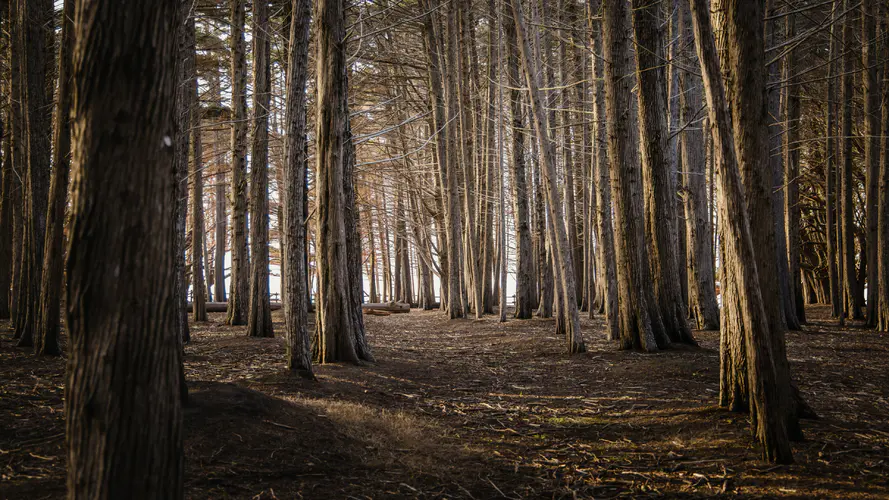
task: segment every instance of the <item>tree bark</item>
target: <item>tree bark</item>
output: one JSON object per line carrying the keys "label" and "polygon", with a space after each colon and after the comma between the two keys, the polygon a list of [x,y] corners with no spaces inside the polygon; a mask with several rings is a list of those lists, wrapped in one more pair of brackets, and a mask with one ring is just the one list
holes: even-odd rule
{"label": "tree bark", "polygon": [[246,325],[248,316],[249,272],[247,229],[247,187],[246,164],[247,112],[246,92],[247,84],[246,53],[244,37],[245,15],[245,0],[230,0],[231,16],[231,32],[230,41],[231,55],[232,105],[232,129],[231,138],[232,160],[231,194],[232,214],[231,257],[231,281],[226,322],[229,325]]}
{"label": "tree bark", "polygon": [[837,18],[841,0],[835,0],[832,10],[832,18],[830,34],[828,74],[826,111],[825,182],[826,191],[825,195],[826,205],[826,243],[828,274],[830,293],[831,316],[835,318],[841,318],[843,308],[840,291],[840,282],[838,274],[836,209],[837,205],[836,185],[837,173],[836,165],[837,149],[836,142],[834,138],[836,115],[836,75],[838,64],[836,55],[838,50]]}
{"label": "tree bark", "polygon": [[73,77],[73,211],[67,265],[67,321],[71,336],[66,402],[68,498],[183,499],[183,447],[179,368],[178,309],[175,292],[177,247],[173,228],[176,216],[174,156],[177,37],[179,1],[169,0],[123,6],[94,0],[77,1]]}
{"label": "tree bark", "polygon": [[70,83],[72,59],[71,54],[74,43],[73,32],[74,0],[65,0],[63,7],[61,42],[59,53],[58,73],[59,87],[56,103],[56,120],[54,129],[53,166],[46,220],[46,232],[44,238],[43,272],[40,299],[40,314],[35,339],[35,350],[36,354],[53,355],[61,354],[59,343],[61,295],[63,287],[63,268],[64,262],[63,239],[70,167],[71,133],[69,118],[71,106],[71,96]]}
{"label": "tree bark", "polygon": [[[192,94],[191,104],[192,128],[190,132],[192,140],[192,169],[191,173],[192,191],[192,232],[191,255],[192,303],[193,321],[198,322],[207,321],[206,301],[207,303],[203,256],[204,230],[203,184],[203,152],[202,131],[201,127],[202,115],[196,69],[193,63],[189,70],[189,90]],[[194,33],[194,21],[193,16],[188,22],[188,29]],[[190,50],[196,51],[196,43],[192,43]],[[195,35],[191,34],[190,41],[194,41]]]}
{"label": "tree bark", "polygon": [[883,332],[889,332],[889,245],[884,244],[889,240],[889,7],[884,5],[882,13],[882,33],[883,37],[882,56],[883,61],[882,112],[882,127],[883,134],[882,157],[880,169],[878,241],[885,242],[878,246],[878,254],[879,282],[878,317],[877,330]]}
{"label": "tree bark", "polygon": [[[881,131],[881,80],[879,72],[878,42],[875,18],[879,15],[872,6],[862,3],[860,8],[863,26],[862,37],[865,91],[865,102],[864,117],[866,138],[864,142],[865,147],[866,185],[866,229],[867,295],[866,314],[867,326],[876,328],[880,294],[878,251],[881,242],[878,238],[879,210],[880,143]],[[889,244],[886,240],[881,240],[883,245]],[[882,65],[889,64],[883,59]],[[889,101],[884,105],[889,106]]]}
{"label": "tree bark", "polygon": [[188,343],[190,339],[187,305],[188,300],[187,287],[186,245],[189,165],[189,155],[193,102],[196,95],[192,80],[196,79],[195,29],[191,7],[187,0],[182,0],[180,4],[179,16],[179,55],[177,59],[179,80],[176,93],[176,118],[177,128],[174,142],[175,158],[174,166],[177,177],[177,189],[174,231],[177,247],[176,266],[177,270],[176,295],[176,303],[179,311],[177,329],[184,343]]}

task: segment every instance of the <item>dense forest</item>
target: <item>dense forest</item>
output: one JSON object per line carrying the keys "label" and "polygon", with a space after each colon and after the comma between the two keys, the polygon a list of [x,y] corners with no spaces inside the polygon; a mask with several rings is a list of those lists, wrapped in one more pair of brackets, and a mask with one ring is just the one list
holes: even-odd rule
{"label": "dense forest", "polygon": [[628,496],[889,498],[889,3],[884,0],[262,0],[0,0],[0,498],[582,498]]}

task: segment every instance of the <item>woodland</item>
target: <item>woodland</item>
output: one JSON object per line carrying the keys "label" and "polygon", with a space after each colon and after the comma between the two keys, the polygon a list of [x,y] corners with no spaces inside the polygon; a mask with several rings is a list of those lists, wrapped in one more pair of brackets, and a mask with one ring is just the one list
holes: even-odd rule
{"label": "woodland", "polygon": [[0,0],[0,499],[581,498],[650,497],[889,498],[889,3],[885,0],[75,0]]}

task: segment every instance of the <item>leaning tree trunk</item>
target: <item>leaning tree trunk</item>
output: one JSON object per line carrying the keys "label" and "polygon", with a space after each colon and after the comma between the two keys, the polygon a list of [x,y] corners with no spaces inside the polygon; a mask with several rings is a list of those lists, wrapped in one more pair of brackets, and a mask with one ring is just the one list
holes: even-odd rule
{"label": "leaning tree trunk", "polygon": [[622,348],[653,351],[666,346],[670,342],[664,331],[651,282],[646,239],[644,233],[642,194],[639,190],[642,182],[642,175],[636,150],[637,134],[630,115],[633,111],[630,100],[633,83],[631,56],[630,7],[623,2],[605,3],[603,18],[603,54],[605,61],[604,73],[608,144],[615,219],[616,276],[618,285],[618,310]]}
{"label": "leaning tree trunk", "polygon": [[288,368],[308,377],[312,377],[310,337],[308,331],[308,303],[304,277],[307,271],[305,264],[305,244],[306,240],[305,221],[306,215],[303,211],[304,182],[306,171],[306,111],[307,107],[306,86],[308,71],[308,54],[310,26],[311,4],[309,0],[294,0],[292,5],[293,21],[291,25],[289,50],[288,54],[289,68],[286,92],[286,160],[284,172],[284,213],[283,256],[284,268],[283,285],[285,289],[284,298],[286,360]]}
{"label": "leaning tree trunk", "polygon": [[[781,399],[786,392],[779,389],[790,381],[779,379],[772,357],[771,326],[764,306],[744,192],[738,165],[731,122],[722,82],[715,42],[710,22],[709,6],[707,0],[689,0],[692,13],[696,47],[702,71],[714,146],[713,151],[718,168],[719,201],[720,219],[722,223],[723,295],[728,310],[722,316],[722,335],[730,339],[731,350],[722,350],[721,391],[727,387],[750,408],[754,434],[763,447],[763,458],[782,463],[791,463],[793,458],[785,424],[786,411]],[[740,21],[762,26],[756,15],[745,17],[732,15],[729,26]],[[737,65],[739,47],[734,47],[735,52],[729,63]],[[762,38],[751,40],[761,51]],[[730,5],[729,11],[738,11],[738,5]],[[745,50],[758,50],[747,46]]]}
{"label": "leaning tree trunk", "polygon": [[633,24],[636,42],[638,46],[636,52],[639,111],[643,173],[645,192],[649,207],[646,215],[649,220],[647,225],[653,237],[649,248],[652,252],[649,256],[661,320],[669,341],[697,345],[687,324],[687,307],[682,297],[681,274],[679,270],[679,247],[677,239],[676,190],[670,157],[666,89],[666,73],[663,63],[664,58],[661,8],[660,1],[644,0],[633,0]]}
{"label": "leaning tree trunk", "polygon": [[67,321],[71,335],[65,406],[67,438],[68,498],[183,499],[183,447],[179,368],[180,357],[175,296],[177,246],[173,229],[176,214],[174,158],[177,20],[180,1],[172,0],[129,4],[125,7],[108,2],[83,0],[77,5],[73,75],[73,209],[67,265]]}
{"label": "leaning tree trunk", "polygon": [[247,335],[255,337],[270,337],[274,336],[271,315],[269,285],[269,182],[268,164],[270,96],[270,63],[269,15],[267,2],[254,2],[253,21],[253,56],[254,106],[253,131],[251,157],[250,210],[251,270],[249,292],[249,303]]}
{"label": "leaning tree trunk", "polygon": [[558,270],[559,306],[563,309],[561,315],[568,353],[584,352],[585,348],[580,328],[580,323],[572,257],[572,250],[569,245],[565,227],[556,169],[556,162],[553,142],[549,136],[549,122],[543,106],[538,80],[537,62],[533,56],[524,23],[521,0],[510,0],[520,51],[524,65],[525,82],[529,88],[531,116],[541,153],[542,173],[552,223],[550,232],[555,243],[553,250],[554,268]]}
{"label": "leaning tree trunk", "polygon": [[22,83],[23,137],[26,154],[24,159],[26,166],[24,185],[25,218],[22,260],[21,292],[18,306],[19,320],[15,325],[15,336],[19,337],[18,346],[32,346],[39,321],[41,284],[43,271],[44,241],[46,230],[46,214],[50,177],[52,123],[54,44],[53,2],[49,0],[18,1],[18,16],[19,38],[24,54],[20,61],[23,79]]}
{"label": "leaning tree trunk", "polygon": [[355,324],[352,297],[352,276],[347,245],[346,197],[344,191],[349,134],[347,122],[349,118],[345,97],[348,90],[346,80],[345,27],[344,2],[340,0],[320,0],[316,5],[315,15],[316,23],[317,62],[316,149],[317,222],[316,249],[318,272],[318,298],[316,327],[315,360],[322,363],[342,361],[359,362],[362,358],[356,339],[356,332],[360,325]]}
{"label": "leaning tree trunk", "polygon": [[231,265],[230,289],[226,322],[230,325],[246,325],[248,316],[249,268],[247,238],[247,186],[246,163],[247,111],[247,84],[246,53],[244,37],[245,15],[245,0],[230,0],[231,12],[231,27],[230,46],[231,50],[232,114],[231,148],[232,152],[231,199],[232,208]]}
{"label": "leaning tree trunk", "polygon": [[58,76],[58,98],[56,102],[56,120],[54,129],[53,166],[48,205],[43,261],[43,273],[41,287],[39,315],[35,339],[35,352],[39,354],[54,355],[62,354],[59,344],[61,294],[63,287],[63,238],[70,166],[71,132],[69,119],[71,104],[70,80],[72,59],[71,54],[74,43],[73,32],[74,0],[65,0],[63,7],[61,42],[59,53]]}
{"label": "leaning tree trunk", "polygon": [[[707,204],[705,148],[703,126],[689,126],[680,134],[682,163],[685,172],[685,194],[687,258],[689,282],[689,295],[690,307],[699,329],[714,330],[719,328],[719,308],[716,297],[711,240],[711,222]],[[687,124],[704,117],[699,116],[701,109],[701,81],[688,68],[699,66],[694,52],[694,39],[688,6],[683,1],[679,18],[680,32],[687,54],[685,65],[679,72],[679,91],[680,123]]]}

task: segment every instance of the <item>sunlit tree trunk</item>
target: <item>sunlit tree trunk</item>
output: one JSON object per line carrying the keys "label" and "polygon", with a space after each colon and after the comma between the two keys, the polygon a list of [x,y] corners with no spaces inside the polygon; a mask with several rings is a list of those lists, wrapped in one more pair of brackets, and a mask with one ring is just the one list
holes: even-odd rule
{"label": "sunlit tree trunk", "polygon": [[[867,298],[866,317],[868,326],[876,328],[880,296],[880,277],[878,259],[879,248],[881,241],[878,237],[880,195],[879,190],[880,153],[881,121],[881,79],[878,52],[878,39],[875,19],[879,14],[874,8],[866,3],[862,3],[860,7],[863,25],[863,76],[865,91],[864,119],[865,123],[865,149],[866,231],[867,251],[866,255],[867,269]],[[882,246],[889,244],[886,240],[882,240]],[[882,65],[889,64],[884,58]],[[882,105],[889,106],[889,102]]]}

